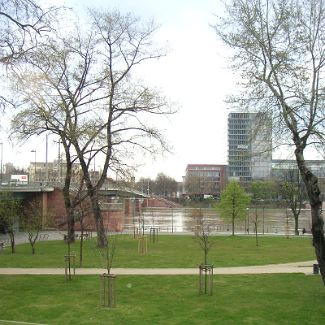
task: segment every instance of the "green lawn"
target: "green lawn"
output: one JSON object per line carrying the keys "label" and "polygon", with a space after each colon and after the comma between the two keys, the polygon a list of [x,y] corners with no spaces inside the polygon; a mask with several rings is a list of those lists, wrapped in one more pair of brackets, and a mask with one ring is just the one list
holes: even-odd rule
{"label": "green lawn", "polygon": [[[299,274],[277,275],[214,276],[214,296],[198,296],[198,276],[117,276],[116,281],[117,308],[110,309],[99,306],[99,276],[76,276],[70,281],[66,281],[64,276],[0,276],[0,292],[1,302],[0,325],[13,324],[4,320],[56,325],[130,324],[325,324],[324,306],[325,302],[325,290],[319,276],[307,276]],[[280,263],[315,259],[310,237],[260,237],[260,246],[256,247],[254,237],[242,236],[213,236],[214,246],[211,251],[209,261],[216,266],[258,265],[272,263]],[[118,239],[116,258],[113,267],[195,267],[202,262],[202,251],[191,236],[160,236],[158,243],[148,243],[148,252],[143,255],[137,252],[137,241],[128,235],[121,235]],[[29,244],[17,245],[17,254],[11,254],[9,248],[0,252],[0,267],[63,267],[63,257],[67,250],[67,245],[62,241],[37,242],[36,254],[32,256]],[[105,267],[94,241],[85,241],[84,267]],[[71,247],[78,255],[79,247],[79,240]]]}
{"label": "green lawn", "polygon": [[0,276],[1,320],[9,320],[56,325],[127,324],[309,324],[325,324],[324,306],[325,300],[325,292],[319,276],[306,276],[298,274],[281,275],[214,276],[214,296],[199,296],[197,290],[198,276],[117,276],[116,282],[117,308],[111,309],[99,306],[99,276],[75,276],[72,281],[66,281],[63,276]]}
{"label": "green lawn", "polygon": [[[257,265],[301,261],[314,259],[315,256],[310,237],[294,237],[288,238],[277,236],[272,237],[264,236],[259,238],[260,245],[256,247],[254,237],[242,236],[213,236],[214,245],[209,255],[209,262],[215,266],[228,266]],[[148,243],[148,253],[139,255],[137,246],[139,242],[130,235],[121,235],[118,239],[116,256],[112,267],[195,267],[203,261],[202,251],[196,241],[190,236],[179,236],[161,235],[156,243]],[[36,254],[32,256],[29,244],[17,245],[16,254],[11,254],[9,247],[0,252],[0,267],[63,267],[64,255],[67,251],[67,245],[62,241],[47,241],[36,243]],[[83,267],[104,267],[104,262],[100,256],[95,240],[85,242]],[[79,240],[70,248],[79,255]]]}

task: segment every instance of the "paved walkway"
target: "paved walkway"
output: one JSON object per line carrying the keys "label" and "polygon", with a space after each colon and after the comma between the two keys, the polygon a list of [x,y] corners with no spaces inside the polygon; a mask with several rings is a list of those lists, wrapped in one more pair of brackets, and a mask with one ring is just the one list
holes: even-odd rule
{"label": "paved walkway", "polygon": [[[281,264],[276,264],[257,266],[229,267],[214,267],[214,274],[225,275],[252,274],[265,274],[288,273],[302,273],[308,275],[313,274],[313,265],[317,261],[304,261],[306,262],[301,262]],[[112,268],[111,273],[118,275],[194,275],[198,274],[198,268],[140,268]],[[0,275],[60,275],[65,273],[64,268],[0,268]],[[103,274],[107,270],[98,268],[76,268],[76,274],[81,275],[90,275]]]}

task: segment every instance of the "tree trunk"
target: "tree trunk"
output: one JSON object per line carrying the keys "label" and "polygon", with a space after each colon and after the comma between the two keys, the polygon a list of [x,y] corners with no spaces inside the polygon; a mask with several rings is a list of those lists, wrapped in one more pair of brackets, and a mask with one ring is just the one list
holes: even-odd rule
{"label": "tree trunk", "polygon": [[323,227],[324,223],[322,216],[322,202],[320,201],[319,203],[315,203],[311,205],[312,228],[311,231],[312,231],[313,239],[313,245],[315,249],[316,256],[319,266],[323,281],[323,282],[325,286],[325,246],[324,231]]}
{"label": "tree trunk", "polygon": [[100,209],[98,196],[96,192],[92,192],[90,196],[92,207],[96,225],[97,237],[97,246],[102,248],[107,246],[107,241],[104,227],[103,220]]}
{"label": "tree trunk", "polygon": [[67,218],[68,234],[68,239],[69,243],[74,243],[75,241],[75,221],[73,212],[69,209]]}
{"label": "tree trunk", "polygon": [[9,231],[9,235],[11,244],[11,249],[12,253],[15,253],[15,240],[14,233],[13,231]]}
{"label": "tree trunk", "polygon": [[79,261],[79,266],[82,267],[83,259],[83,248],[84,232],[83,221],[83,217],[81,217],[80,221],[81,233],[80,240],[80,244]]}
{"label": "tree trunk", "polygon": [[62,143],[64,147],[66,159],[66,172],[64,184],[63,191],[65,206],[67,213],[67,219],[68,235],[67,233],[68,238],[67,239],[69,243],[74,243],[75,241],[75,218],[73,210],[74,206],[72,204],[70,194],[70,188],[72,176],[72,163],[70,153],[70,148],[68,144],[66,142],[64,138],[62,138]]}
{"label": "tree trunk", "polygon": [[63,189],[63,191],[65,206],[67,214],[67,230],[68,234],[67,234],[69,243],[73,243],[75,240],[75,219],[71,203],[70,194],[69,188],[66,187],[66,185]]}
{"label": "tree trunk", "polygon": [[294,214],[295,230],[295,235],[297,235],[298,237],[299,233],[299,215],[295,214]]}
{"label": "tree trunk", "polygon": [[320,271],[322,278],[324,286],[325,284],[325,248],[324,227],[324,223],[322,215],[322,204],[321,193],[318,184],[318,180],[316,176],[307,168],[303,155],[302,151],[296,148],[295,154],[299,169],[307,190],[308,195],[311,208],[312,229],[311,229],[313,237],[313,245],[315,250],[316,256],[319,266]]}
{"label": "tree trunk", "polygon": [[90,198],[92,209],[94,215],[96,227],[97,237],[97,246],[102,248],[107,246],[107,241],[100,207],[99,202],[98,189],[100,189],[106,178],[106,173],[108,166],[108,159],[105,163],[103,169],[102,174],[96,185],[93,185],[91,179],[89,172],[88,167],[83,156],[82,151],[76,143],[75,147],[78,153],[79,159],[83,173],[83,177],[86,185],[88,197]]}

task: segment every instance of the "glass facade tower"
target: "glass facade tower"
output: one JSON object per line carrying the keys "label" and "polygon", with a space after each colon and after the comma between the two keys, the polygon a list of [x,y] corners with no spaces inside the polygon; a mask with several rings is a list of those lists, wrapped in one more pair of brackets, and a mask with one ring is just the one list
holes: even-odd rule
{"label": "glass facade tower", "polygon": [[272,161],[272,129],[270,119],[265,118],[265,115],[261,113],[231,112],[228,116],[228,178],[238,180],[243,186],[255,179],[265,179],[271,177]]}

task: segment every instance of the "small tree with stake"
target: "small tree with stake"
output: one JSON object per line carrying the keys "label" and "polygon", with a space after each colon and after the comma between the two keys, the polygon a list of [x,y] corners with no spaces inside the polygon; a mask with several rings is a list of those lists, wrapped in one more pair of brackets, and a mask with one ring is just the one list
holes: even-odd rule
{"label": "small tree with stake", "polygon": [[83,261],[83,252],[84,236],[86,219],[89,215],[91,212],[89,201],[84,198],[83,199],[83,200],[79,202],[74,211],[75,219],[76,222],[79,222],[80,226],[80,231],[81,231],[80,235],[79,256],[79,265],[81,268]]}
{"label": "small tree with stake", "polygon": [[107,269],[107,273],[101,274],[100,277],[100,305],[107,307],[112,308],[116,307],[115,284],[116,275],[111,274],[111,270],[116,251],[117,245],[117,235],[112,236],[107,236],[107,246],[102,248],[97,248],[103,261],[104,261],[105,267]]}
{"label": "small tree with stake", "polygon": [[192,213],[192,217],[194,225],[194,240],[198,243],[204,254],[204,261],[199,267],[200,272],[199,287],[199,293],[209,294],[212,295],[213,287],[213,265],[208,263],[208,254],[211,248],[213,247],[214,243],[212,240],[211,235],[212,228],[211,224],[203,215],[201,209],[195,209]]}
{"label": "small tree with stake", "polygon": [[256,206],[255,211],[255,218],[253,220],[254,227],[255,237],[256,246],[259,246],[258,235],[258,230],[259,218],[257,208]]}

